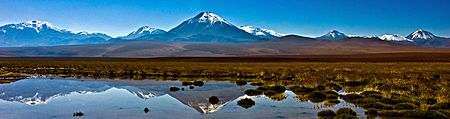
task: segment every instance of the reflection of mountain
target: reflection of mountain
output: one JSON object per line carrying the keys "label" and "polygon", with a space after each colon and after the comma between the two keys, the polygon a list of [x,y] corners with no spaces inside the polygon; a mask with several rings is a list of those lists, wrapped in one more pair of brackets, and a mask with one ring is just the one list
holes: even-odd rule
{"label": "reflection of mountain", "polygon": [[[243,95],[243,89],[235,84],[229,83],[222,83],[218,82],[213,85],[209,85],[207,84],[201,87],[197,87],[192,90],[174,92],[169,94],[184,104],[189,106],[193,108],[199,112],[208,114],[213,113],[219,110],[224,106],[230,102],[238,98]],[[220,100],[218,104],[213,104],[209,103],[209,98],[212,96],[217,96]]]}
{"label": "reflection of mountain", "polygon": [[134,83],[131,81],[117,81],[95,80],[91,81],[71,80],[59,80],[37,79],[27,79],[4,85],[0,85],[0,98],[7,101],[20,102],[32,105],[39,104],[44,104],[53,98],[67,95],[71,93],[90,94],[94,93],[103,92],[114,87],[121,89],[125,89],[131,93],[143,99],[147,99],[151,97],[163,95],[161,87],[165,85],[159,85],[159,83],[155,81],[142,82],[138,83]]}
{"label": "reflection of mountain", "polygon": [[[235,84],[227,82],[208,82],[201,87],[196,87],[193,89],[188,89],[186,86],[184,91],[172,92],[168,91],[169,87],[176,86],[182,87],[181,82],[173,81],[165,81],[143,80],[138,81],[128,80],[68,80],[56,79],[52,80],[48,79],[28,79],[6,84],[0,84],[0,99],[3,100],[13,102],[18,102],[30,105],[46,104],[53,99],[59,97],[67,96],[74,93],[85,94],[92,94],[104,92],[114,88],[127,90],[130,93],[142,99],[147,99],[168,94],[175,99],[201,113],[213,113],[219,110],[230,102],[244,95],[243,91],[247,87],[240,87]],[[217,96],[220,100],[218,104],[210,104],[208,98],[212,96]]]}
{"label": "reflection of mountain", "polygon": [[54,80],[32,79],[27,80],[23,80],[8,84],[4,85],[0,85],[1,86],[0,91],[0,99],[8,101],[15,101],[24,103],[32,105],[37,104],[41,104],[45,103],[51,99],[55,97],[67,95],[73,92],[86,93],[101,92],[111,88],[111,87],[101,83],[95,82],[84,82],[72,80]]}

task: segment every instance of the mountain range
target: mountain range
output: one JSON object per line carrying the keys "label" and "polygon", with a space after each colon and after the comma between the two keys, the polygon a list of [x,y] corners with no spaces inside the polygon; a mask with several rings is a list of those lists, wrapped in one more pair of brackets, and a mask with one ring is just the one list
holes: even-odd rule
{"label": "mountain range", "polygon": [[87,44],[91,44],[104,43],[112,37],[102,33],[95,33],[81,32],[75,33],[71,31],[65,29],[61,29],[54,26],[46,22],[31,20],[33,21],[24,22],[16,24],[8,24],[0,27],[0,47],[9,47],[32,46],[39,46],[66,45]]}
{"label": "mountain range", "polygon": [[[367,49],[392,50],[388,48],[403,49],[408,47],[421,48],[450,48],[450,39],[436,36],[430,32],[421,29],[412,33],[405,37],[394,34],[387,34],[380,37],[374,36],[354,36],[345,34],[337,30],[333,30],[322,36],[316,38],[312,38],[294,35],[281,34],[272,30],[260,28],[252,26],[243,26],[237,27],[220,16],[210,12],[202,12],[168,31],[148,26],[143,26],[125,36],[114,38],[102,33],[74,32],[64,29],[58,28],[46,22],[37,21],[33,20],[16,24],[8,24],[0,27],[0,47],[11,47],[9,48],[0,48],[0,56],[87,56],[92,57],[105,56],[116,57],[127,56],[132,57],[136,56],[141,57],[170,56],[218,56],[253,55],[294,54],[327,54],[326,52],[318,53],[313,51],[320,50],[334,52],[332,49],[338,49],[349,54],[360,52],[353,48]],[[97,49],[98,52],[94,51],[85,51],[89,53],[81,53],[86,49]],[[126,55],[118,52],[123,52],[124,50],[133,55]],[[392,47],[372,47],[382,45],[394,46]],[[293,44],[297,44],[297,46],[290,47]],[[298,51],[302,49],[305,51]],[[354,51],[348,49],[354,49]]]}

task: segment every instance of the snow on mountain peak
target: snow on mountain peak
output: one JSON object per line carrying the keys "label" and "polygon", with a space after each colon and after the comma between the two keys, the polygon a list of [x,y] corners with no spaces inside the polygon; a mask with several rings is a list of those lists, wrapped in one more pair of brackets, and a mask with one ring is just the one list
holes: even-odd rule
{"label": "snow on mountain peak", "polygon": [[390,41],[407,41],[411,42],[413,41],[409,39],[399,35],[395,34],[386,34],[380,37],[381,40]]}
{"label": "snow on mountain peak", "polygon": [[413,40],[416,39],[422,39],[427,40],[434,39],[437,37],[430,32],[420,29],[419,30],[414,32],[406,37],[406,38],[413,39]]}
{"label": "snow on mountain peak", "polygon": [[332,40],[337,40],[342,39],[350,37],[348,36],[343,33],[336,30],[333,30],[324,35],[320,37],[318,37],[319,39]]}
{"label": "snow on mountain peak", "polygon": [[52,25],[50,23],[41,21],[31,20],[32,21],[23,22],[21,23],[27,26],[34,27],[51,27]]}
{"label": "snow on mountain peak", "polygon": [[335,38],[339,36],[347,36],[345,34],[340,32],[336,30],[334,30],[330,31],[327,35],[331,35],[330,36]]}
{"label": "snow on mountain peak", "polygon": [[19,28],[19,29],[23,29],[24,26],[25,27],[32,28],[36,30],[38,32],[42,31],[44,29],[51,29],[59,31],[60,31],[62,30],[54,26],[47,22],[38,21],[34,20],[30,20],[32,21],[24,22],[20,23],[19,26],[20,27],[21,27],[23,28]]}
{"label": "snow on mountain peak", "polygon": [[5,29],[16,29],[20,30],[29,29],[33,29],[37,32],[40,33],[38,32],[49,30],[53,30],[61,32],[69,32],[69,31],[64,29],[60,29],[54,26],[47,22],[38,21],[34,20],[30,20],[32,21],[23,22],[16,24],[9,24],[4,26],[3,25],[1,29],[7,31],[9,31]]}
{"label": "snow on mountain peak", "polygon": [[285,35],[276,32],[272,30],[264,29],[252,26],[242,26],[239,28],[251,34],[262,37],[281,37]]}
{"label": "snow on mountain peak", "polygon": [[106,34],[102,33],[91,33],[86,31],[82,31],[75,34],[78,35],[82,37],[88,38],[93,37],[97,37],[105,39],[110,39],[111,37]]}
{"label": "snow on mountain peak", "polygon": [[107,34],[101,33],[93,33],[85,31],[82,31],[75,34],[82,35],[105,35]]}
{"label": "snow on mountain peak", "polygon": [[146,32],[151,33],[161,32],[162,30],[161,29],[153,28],[149,26],[144,26],[135,31],[131,33],[134,34],[142,34]]}
{"label": "snow on mountain peak", "polygon": [[217,23],[222,23],[231,24],[224,19],[217,15],[211,12],[202,12],[193,18],[189,20],[189,23],[197,22],[204,23],[212,23],[210,24]]}
{"label": "snow on mountain peak", "polygon": [[141,27],[135,31],[132,32],[126,36],[120,38],[127,39],[133,39],[143,36],[147,35],[160,34],[162,34],[168,32],[161,29],[154,28],[149,26],[143,26]]}
{"label": "snow on mountain peak", "polygon": [[355,38],[369,38],[367,39],[374,38],[380,38],[378,36],[374,35],[360,36],[362,35],[348,35],[348,37]]}

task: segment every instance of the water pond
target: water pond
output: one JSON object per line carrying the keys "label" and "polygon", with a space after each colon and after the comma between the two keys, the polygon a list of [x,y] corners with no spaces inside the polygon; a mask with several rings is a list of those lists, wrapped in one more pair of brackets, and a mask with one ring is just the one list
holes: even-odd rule
{"label": "water pond", "polygon": [[5,84],[0,84],[0,118],[5,119],[30,118],[41,119],[55,118],[59,119],[64,118],[156,118],[168,119],[177,118],[191,119],[214,118],[256,118],[260,119],[287,118],[317,118],[317,112],[328,109],[335,110],[340,108],[349,107],[356,111],[359,118],[366,118],[364,114],[365,110],[343,100],[339,99],[340,103],[334,104],[327,104],[324,102],[316,102],[302,99],[291,91],[287,90],[283,93],[268,97],[263,95],[255,96],[247,96],[244,92],[249,89],[253,89],[257,86],[248,85],[238,85],[234,82],[218,81],[206,81],[199,84],[185,84],[179,81],[143,80],[80,79],[72,78],[57,78],[31,78]]}

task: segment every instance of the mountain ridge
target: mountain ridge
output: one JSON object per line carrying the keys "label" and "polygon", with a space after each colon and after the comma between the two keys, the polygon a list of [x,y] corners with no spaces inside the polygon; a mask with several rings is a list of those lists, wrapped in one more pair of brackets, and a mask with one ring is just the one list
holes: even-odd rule
{"label": "mountain ridge", "polygon": [[[34,20],[31,21],[18,23],[19,24],[8,24],[0,27],[2,34],[0,34],[0,46],[6,47],[27,46],[46,46],[51,44],[62,45],[67,45],[71,42],[77,42],[76,40],[88,39],[96,37],[104,39],[105,41],[112,37],[102,33],[96,33],[80,32],[76,33],[65,29],[61,29],[54,26],[47,22],[43,22]],[[78,42],[81,44],[90,44],[90,41],[85,41],[83,42]]]}
{"label": "mountain ridge", "polygon": [[239,28],[253,35],[258,36],[261,38],[273,39],[278,38],[286,35],[279,33],[272,30],[259,28],[257,27],[251,26],[245,25],[247,26],[242,26]]}
{"label": "mountain ridge", "polygon": [[155,35],[160,34],[167,33],[167,31],[161,29],[155,28],[148,26],[143,26],[125,36],[118,37],[118,38],[127,39],[134,39],[147,35]]}
{"label": "mountain ridge", "polygon": [[[113,38],[103,33],[98,33],[80,32],[76,33],[65,29],[61,29],[47,22],[43,22],[34,20],[15,24],[8,24],[0,27],[0,47],[29,47],[71,45],[97,44],[120,43],[130,41],[146,41],[146,40],[162,42],[171,42],[176,43],[180,42],[219,43],[257,43],[275,40],[279,40],[283,37],[293,35],[287,35],[278,33],[272,30],[264,29],[252,26],[244,26],[238,27],[234,25],[218,15],[211,12],[202,12],[186,20],[169,31],[165,31],[160,29],[147,26],[143,26],[125,36]],[[318,40],[332,40],[346,42],[346,40],[341,40],[350,38],[375,39],[414,46],[444,48],[450,48],[450,43],[449,38],[440,37],[433,34],[431,32],[420,29],[405,37],[394,34],[386,34],[380,37],[372,36],[359,36],[347,35],[337,30],[333,30],[322,36],[311,39]]]}
{"label": "mountain ridge", "polygon": [[133,57],[140,58],[163,57],[225,57],[248,56],[288,55],[340,55],[363,54],[386,53],[430,52],[450,52],[448,49],[424,48],[416,46],[384,41],[377,39],[353,38],[349,38],[338,40],[318,40],[313,38],[291,35],[274,40],[270,40],[251,43],[209,43],[187,42],[167,42],[140,40],[103,44],[85,45],[61,46],[35,47],[0,48],[0,52],[3,56],[26,57],[44,56],[73,57]]}

